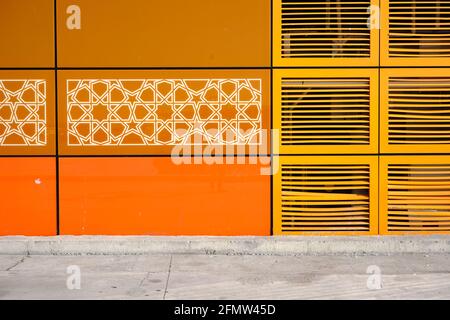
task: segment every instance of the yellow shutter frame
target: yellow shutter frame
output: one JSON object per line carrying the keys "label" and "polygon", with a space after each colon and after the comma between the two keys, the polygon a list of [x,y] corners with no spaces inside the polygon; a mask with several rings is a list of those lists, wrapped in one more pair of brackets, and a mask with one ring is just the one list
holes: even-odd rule
{"label": "yellow shutter frame", "polygon": [[332,67],[345,66],[377,66],[379,53],[379,0],[333,0],[311,1],[273,0],[273,58],[274,66],[328,66]]}
{"label": "yellow shutter frame", "polygon": [[450,66],[450,0],[384,0],[382,5],[380,43],[380,58],[382,66]]}
{"label": "yellow shutter frame", "polygon": [[380,234],[385,235],[422,234],[450,234],[450,156],[380,156],[380,208]]}
{"label": "yellow shutter frame", "polygon": [[420,69],[381,69],[380,79],[380,149],[382,153],[450,153],[450,70],[432,68]]}
{"label": "yellow shutter frame", "polygon": [[378,233],[378,156],[338,156],[334,157],[324,156],[275,156],[273,165],[275,169],[273,181],[273,215],[273,231],[275,235],[372,235]]}
{"label": "yellow shutter frame", "polygon": [[373,69],[351,69],[347,70],[339,69],[280,69],[274,70],[273,83],[273,128],[279,131],[279,152],[274,149],[274,154],[355,154],[360,153],[369,154],[378,152],[378,71]]}

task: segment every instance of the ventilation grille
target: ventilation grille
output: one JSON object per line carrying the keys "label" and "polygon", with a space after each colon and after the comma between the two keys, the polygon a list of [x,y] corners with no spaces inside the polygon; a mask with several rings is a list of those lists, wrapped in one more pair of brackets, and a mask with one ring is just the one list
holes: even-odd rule
{"label": "ventilation grille", "polygon": [[367,0],[352,1],[326,0],[310,0],[306,1],[292,0],[281,0],[281,58],[341,58],[370,57],[370,41],[371,31],[368,25],[371,1]]}
{"label": "ventilation grille", "polygon": [[450,57],[450,0],[390,0],[389,3],[389,53],[390,57],[427,57],[431,58]]}
{"label": "ventilation grille", "polygon": [[281,146],[316,145],[368,145],[370,141],[370,78],[282,78],[281,83]]}
{"label": "ventilation grille", "polygon": [[389,78],[389,144],[399,145],[416,144],[450,144],[450,78]]}
{"label": "ventilation grille", "polygon": [[446,232],[450,231],[450,160],[448,165],[431,164],[429,165],[424,164],[416,165],[392,164],[388,164],[388,212],[387,231],[423,231],[438,232],[442,231]]}
{"label": "ventilation grille", "polygon": [[370,170],[369,165],[302,165],[282,164],[281,169],[281,232],[359,232],[370,231],[370,207],[369,200],[370,178]]}

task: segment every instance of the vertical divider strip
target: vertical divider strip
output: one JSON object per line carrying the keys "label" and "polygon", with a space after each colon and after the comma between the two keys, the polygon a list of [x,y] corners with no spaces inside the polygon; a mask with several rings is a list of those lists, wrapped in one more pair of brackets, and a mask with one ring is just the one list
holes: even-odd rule
{"label": "vertical divider strip", "polygon": [[271,168],[270,173],[270,236],[273,236],[273,216],[274,212],[273,203],[273,175],[274,171],[273,164],[273,131],[272,133],[273,125],[273,0],[270,0],[270,126],[269,130],[270,140],[270,164]]}
{"label": "vertical divider strip", "polygon": [[55,137],[56,141],[55,145],[56,163],[56,234],[60,236],[60,223],[59,186],[59,134],[58,103],[58,75],[57,52],[57,0],[54,0],[54,62],[55,84]]}
{"label": "vertical divider strip", "polygon": [[378,73],[378,100],[378,135],[377,133],[378,139],[378,150],[377,154],[378,162],[377,160],[378,170],[377,169],[378,177],[377,175],[378,183],[378,189],[377,191],[378,195],[377,199],[378,203],[377,217],[378,223],[377,227],[378,235],[380,234],[380,183],[381,185],[380,178],[380,154],[381,152],[380,147],[380,142],[381,134],[380,136],[381,124],[380,120],[381,106],[381,28],[386,27],[382,25],[383,5],[383,1],[380,1],[379,6],[379,10],[378,25],[380,29],[378,32],[378,67],[377,65]]}

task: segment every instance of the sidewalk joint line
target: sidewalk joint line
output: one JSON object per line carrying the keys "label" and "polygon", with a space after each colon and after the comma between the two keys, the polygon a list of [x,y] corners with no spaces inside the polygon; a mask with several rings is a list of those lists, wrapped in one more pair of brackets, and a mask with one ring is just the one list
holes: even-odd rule
{"label": "sidewalk joint line", "polygon": [[171,255],[170,258],[169,266],[168,271],[168,275],[166,281],[165,289],[164,291],[163,300],[167,299],[166,298],[166,295],[168,291],[168,287],[170,276],[172,263],[173,255]]}
{"label": "sidewalk joint line", "polygon": [[26,255],[24,256],[17,262],[13,265],[7,268],[5,271],[10,271],[14,268],[18,266],[19,264],[23,263],[26,258],[30,256]]}

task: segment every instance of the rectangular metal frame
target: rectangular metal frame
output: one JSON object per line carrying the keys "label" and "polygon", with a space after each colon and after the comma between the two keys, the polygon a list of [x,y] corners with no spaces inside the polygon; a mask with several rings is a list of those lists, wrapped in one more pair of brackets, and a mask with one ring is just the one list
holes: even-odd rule
{"label": "rectangular metal frame", "polygon": [[[273,156],[273,163],[274,172],[273,183],[273,235],[345,235],[349,236],[354,235],[374,235],[378,234],[378,156],[292,156]],[[282,214],[281,211],[281,164],[291,164],[293,163],[312,164],[368,164],[370,167],[370,184],[369,199],[370,203],[369,214],[369,219],[370,231],[344,231],[332,232],[328,231],[320,232],[283,232],[281,225]]]}

